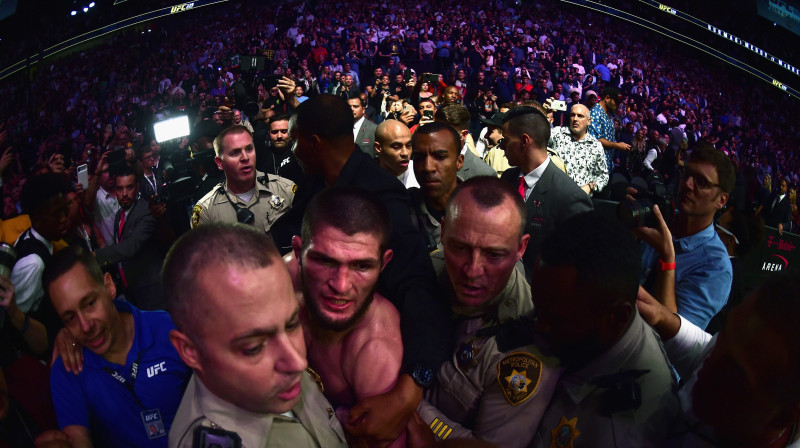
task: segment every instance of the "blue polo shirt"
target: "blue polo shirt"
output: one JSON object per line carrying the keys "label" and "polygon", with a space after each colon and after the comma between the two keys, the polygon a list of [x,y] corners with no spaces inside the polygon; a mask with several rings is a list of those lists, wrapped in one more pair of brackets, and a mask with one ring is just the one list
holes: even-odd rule
{"label": "blue polo shirt", "polygon": [[[114,304],[119,312],[133,314],[135,333],[133,343],[124,366],[110,363],[83,346],[84,365],[79,375],[66,372],[60,358],[54,363],[51,374],[51,385],[53,400],[60,429],[75,424],[89,428],[94,444],[101,446],[130,447],[167,447],[167,435],[192,372],[182,361],[169,339],[169,333],[175,327],[168,313],[163,311],[141,311],[126,302],[116,300]],[[137,374],[133,386],[135,397],[129,388],[133,364],[138,360]],[[118,372],[126,381],[126,386],[113,377],[110,371]],[[158,410],[161,424],[154,416],[153,410]]]}
{"label": "blue polo shirt", "polygon": [[[697,234],[673,240],[676,254],[675,290],[678,314],[704,330],[712,317],[716,315],[727,302],[731,287],[733,271],[729,256],[724,245],[718,236],[712,224]],[[642,242],[642,269],[640,279],[640,285],[646,281],[652,269],[656,269],[658,253],[650,246]]]}

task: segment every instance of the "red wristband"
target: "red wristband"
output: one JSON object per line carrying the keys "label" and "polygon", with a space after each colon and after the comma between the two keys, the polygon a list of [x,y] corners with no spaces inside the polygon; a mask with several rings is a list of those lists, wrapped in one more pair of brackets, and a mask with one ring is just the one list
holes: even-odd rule
{"label": "red wristband", "polygon": [[667,263],[662,260],[659,258],[660,267],[660,271],[662,272],[676,269],[676,262]]}

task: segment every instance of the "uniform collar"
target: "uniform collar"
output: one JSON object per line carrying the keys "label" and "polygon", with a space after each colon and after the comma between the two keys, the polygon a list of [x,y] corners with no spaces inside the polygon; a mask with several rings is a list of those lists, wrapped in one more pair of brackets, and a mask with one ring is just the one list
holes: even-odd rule
{"label": "uniform collar", "polygon": [[[482,315],[490,320],[495,320],[501,323],[530,314],[533,310],[533,306],[530,287],[518,268],[515,267],[506,285],[502,291],[489,302],[483,313],[479,313],[475,316]],[[472,313],[467,314],[467,310],[455,304],[455,294],[452,283],[446,270],[440,275],[440,280],[444,285],[451,299],[451,309],[454,315],[459,316],[472,316]]]}
{"label": "uniform collar", "polygon": [[[281,414],[263,413],[254,413],[240,408],[218,397],[206,388],[202,382],[194,373],[189,383],[186,394],[191,396],[193,409],[198,409],[207,420],[223,429],[238,433],[242,439],[242,446],[249,447],[269,446],[269,439],[272,425],[275,420],[294,421],[301,425],[317,442],[323,439],[315,430],[311,414],[315,406],[320,406],[311,400],[311,395],[315,392],[311,389],[319,387],[306,371],[301,376],[301,398],[292,410],[296,418],[286,416]],[[332,429],[344,440],[344,434],[336,428]],[[324,422],[327,427],[329,422]]]}
{"label": "uniform collar", "polygon": [[637,312],[630,326],[620,339],[609,349],[598,356],[588,364],[577,371],[562,376],[562,384],[567,394],[576,405],[582,402],[585,398],[596,390],[598,386],[590,383],[592,379],[603,376],[618,373],[621,366],[625,365],[629,358],[637,352],[637,347],[645,337],[645,331],[653,331],[649,327],[645,328],[645,324]]}
{"label": "uniform collar", "polygon": [[234,203],[244,206],[248,206],[257,200],[261,192],[265,192],[271,195],[271,193],[267,187],[257,179],[259,179],[266,176],[262,171],[256,171],[255,187],[255,191],[250,201],[246,204],[241,201],[238,197],[228,189],[227,180],[223,180],[220,187],[227,194],[218,194],[214,200],[213,204],[220,204],[229,202],[228,196]]}
{"label": "uniform collar", "polygon": [[43,243],[48,250],[51,255],[53,252],[54,247],[52,243],[37,232],[36,231],[32,226],[30,229],[30,233],[32,237],[39,241]]}

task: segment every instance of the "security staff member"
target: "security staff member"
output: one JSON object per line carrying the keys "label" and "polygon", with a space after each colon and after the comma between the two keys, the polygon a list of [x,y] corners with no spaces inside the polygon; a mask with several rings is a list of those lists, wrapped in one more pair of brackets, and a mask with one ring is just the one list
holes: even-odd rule
{"label": "security staff member", "polygon": [[255,167],[256,162],[255,149],[251,133],[244,126],[234,125],[222,131],[214,140],[215,160],[217,167],[225,172],[225,181],[218,185],[195,205],[192,212],[191,223],[192,228],[202,223],[214,222],[245,223],[268,232],[272,224],[291,207],[296,186],[292,181],[278,176],[258,172]]}
{"label": "security staff member", "polygon": [[[221,446],[342,448],[347,446],[343,429],[332,407],[322,394],[322,384],[308,366],[299,306],[289,273],[271,239],[245,225],[218,224],[202,225],[183,236],[172,248],[164,265],[164,276],[175,280],[164,287],[178,328],[169,335],[180,356],[194,371],[176,415],[169,437],[169,447],[210,446],[213,441]],[[206,253],[214,253],[210,262]]]}
{"label": "security staff member", "polygon": [[459,323],[453,334],[455,353],[438,371],[438,380],[418,409],[420,416],[439,440],[458,438],[477,438],[504,447],[527,447],[533,439],[533,432],[548,405],[560,372],[557,360],[544,357],[532,347],[523,347],[528,341],[499,330],[534,311],[530,288],[521,271],[515,267],[525,250],[529,236],[523,233],[525,219],[525,207],[521,198],[513,188],[492,175],[470,178],[457,188],[448,201],[446,216],[442,225],[442,240],[446,269],[439,277],[450,298],[452,316]]}
{"label": "security staff member", "polygon": [[420,188],[413,188],[409,190],[414,208],[412,221],[424,236],[430,253],[435,250],[441,239],[441,223],[448,199],[460,181],[457,171],[463,166],[464,156],[460,154],[460,139],[456,130],[448,125],[440,122],[432,122],[419,127],[412,138],[412,156],[415,162],[413,169],[416,177],[420,184]]}

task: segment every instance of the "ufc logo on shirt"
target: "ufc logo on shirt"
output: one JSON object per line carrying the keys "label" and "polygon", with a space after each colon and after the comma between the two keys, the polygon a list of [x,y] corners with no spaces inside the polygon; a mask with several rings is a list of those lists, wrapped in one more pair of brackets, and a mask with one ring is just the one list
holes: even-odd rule
{"label": "ufc logo on shirt", "polygon": [[149,379],[150,378],[156,375],[161,372],[165,372],[166,371],[165,362],[160,363],[152,366],[147,369],[147,374]]}

